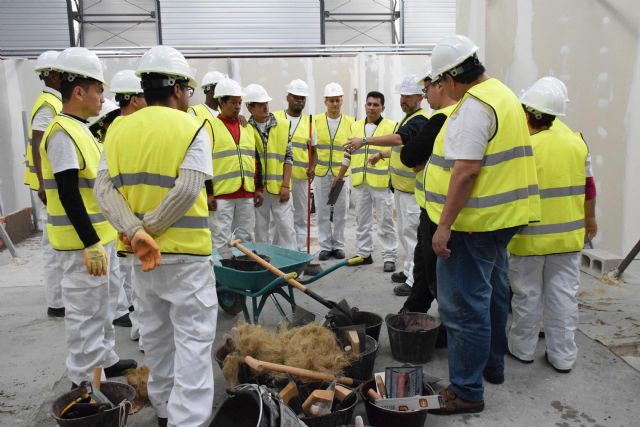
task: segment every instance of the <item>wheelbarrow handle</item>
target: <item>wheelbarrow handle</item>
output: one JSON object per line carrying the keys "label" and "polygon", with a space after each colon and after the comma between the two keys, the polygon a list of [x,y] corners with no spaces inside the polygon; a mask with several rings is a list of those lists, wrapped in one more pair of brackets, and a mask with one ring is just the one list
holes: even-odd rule
{"label": "wheelbarrow handle", "polygon": [[248,249],[241,244],[240,240],[233,240],[229,242],[229,247],[235,247],[260,265],[267,270],[274,274],[278,276],[283,276],[287,283],[303,292],[307,291],[306,287],[296,280],[289,275],[283,272]]}
{"label": "wheelbarrow handle", "polygon": [[268,371],[283,373],[286,373],[297,377],[320,381],[325,381],[330,382],[335,381],[342,384],[349,385],[354,385],[355,382],[353,378],[343,377],[336,377],[330,374],[320,372],[306,369],[273,363],[259,360],[249,356],[245,356],[244,363],[250,367],[255,371],[259,373],[264,373]]}

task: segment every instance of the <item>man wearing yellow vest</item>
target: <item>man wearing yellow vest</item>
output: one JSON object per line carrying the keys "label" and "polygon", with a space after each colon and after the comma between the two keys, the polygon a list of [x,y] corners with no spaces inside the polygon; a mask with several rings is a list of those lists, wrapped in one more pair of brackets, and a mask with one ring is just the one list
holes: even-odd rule
{"label": "man wearing yellow vest", "polygon": [[104,76],[101,62],[95,54],[84,48],[71,47],[65,50],[57,58],[55,68],[61,72],[61,94],[63,105],[61,112],[52,121],[43,136],[40,147],[43,181],[47,196],[48,231],[51,244],[56,251],[56,257],[62,271],[62,296],[66,310],[65,321],[65,332],[68,350],[66,364],[69,378],[75,386],[82,381],[91,379],[93,367],[104,365],[106,377],[119,376],[127,369],[137,367],[134,360],[120,360],[114,350],[115,338],[109,301],[108,268],[109,258],[115,253],[114,242],[117,232],[105,219],[92,193],[102,149],[86,126],[86,118],[97,115],[104,100],[103,95]]}
{"label": "man wearing yellow vest", "polygon": [[216,94],[220,107],[220,114],[211,122],[213,146],[212,151],[213,167],[216,172],[214,178],[206,183],[209,196],[209,209],[213,212],[209,222],[212,233],[213,248],[217,249],[228,244],[232,236],[243,241],[252,241],[255,224],[255,208],[261,207],[263,200],[263,189],[259,155],[257,149],[254,128],[241,126],[240,119],[243,91],[239,84],[233,80],[225,78],[216,87]]}
{"label": "man wearing yellow vest", "polygon": [[[310,132],[311,116],[302,114],[309,94],[308,86],[303,80],[295,79],[287,86],[287,109],[279,111],[273,113],[276,119],[285,119],[291,121],[290,132],[290,137],[292,141],[293,165],[291,175],[291,193],[297,249],[305,252],[307,248],[307,206],[309,194],[309,180],[313,180],[316,154],[316,147],[315,128]],[[309,159],[309,149],[310,145],[312,160]]]}
{"label": "man wearing yellow vest", "polygon": [[[414,251],[413,284],[411,291],[403,306],[402,311],[427,313],[437,295],[436,282],[436,257],[431,244],[432,236],[438,226],[429,219],[426,209],[426,198],[424,188],[424,168],[428,159],[432,152],[435,139],[446,119],[454,108],[456,102],[448,96],[441,84],[433,83],[429,73],[423,80],[424,88],[424,97],[434,111],[428,122],[417,135],[404,145],[401,152],[401,161],[406,166],[412,167],[416,173],[415,192],[416,200],[420,208],[420,218],[417,233],[417,243]],[[441,327],[441,332],[438,336],[437,346],[444,346],[446,342],[446,330]]]}
{"label": "man wearing yellow vest", "polygon": [[[269,243],[289,249],[296,250],[297,246],[293,221],[292,203],[290,199],[291,175],[293,162],[292,147],[290,137],[290,122],[285,119],[276,119],[274,115],[269,112],[269,103],[272,99],[263,87],[257,84],[249,84],[244,91],[244,100],[251,115],[249,122],[253,127],[255,138],[255,143],[259,154],[265,191],[262,205],[255,210],[255,240],[260,243]],[[273,229],[274,235],[270,239],[270,229]]]}
{"label": "man wearing yellow vest", "polygon": [[149,106],[116,121],[109,129],[95,191],[107,217],[126,238],[119,248],[124,254],[134,252],[142,263],[134,265],[133,281],[140,307],[141,332],[150,373],[147,387],[150,401],[156,410],[160,426],[204,426],[212,411],[214,387],[211,353],[216,328],[217,302],[211,259],[211,247],[205,181],[213,176],[209,138],[202,122],[186,113],[196,83],[187,62],[180,52],[168,46],[157,46],[146,52],[141,59],[136,74],[141,77],[145,96]]}
{"label": "man wearing yellow vest", "polygon": [[53,68],[59,52],[53,51],[45,51],[38,58],[34,70],[45,85],[35,102],[31,112],[29,142],[26,153],[26,164],[24,182],[32,191],[36,192],[35,202],[38,206],[38,219],[43,233],[41,242],[43,251],[47,308],[47,314],[51,317],[64,317],[65,313],[61,287],[62,273],[56,261],[55,252],[49,241],[46,223],[47,219],[46,210],[46,195],[43,183],[39,146],[45,131],[50,123],[63,107],[60,95],[60,73]]}
{"label": "man wearing yellow vest", "polygon": [[506,351],[506,328],[509,301],[507,245],[519,227],[540,219],[539,198],[535,168],[526,120],[518,99],[510,89],[496,79],[488,77],[476,54],[478,47],[466,37],[457,35],[443,39],[434,49],[431,58],[433,82],[442,84],[449,97],[460,100],[437,136],[426,170],[425,185],[426,209],[430,219],[438,225],[432,240],[432,246],[437,257],[437,288],[439,312],[447,332],[450,385],[441,392],[445,402],[444,407],[432,413],[445,415],[483,411],[484,407],[483,379],[496,384],[504,382],[504,355]]}
{"label": "man wearing yellow vest", "polygon": [[[426,112],[421,108],[422,96],[422,87],[420,83],[420,78],[414,75],[406,75],[399,87],[401,108],[406,115],[397,126],[395,133],[384,136],[377,136],[366,139],[368,143],[388,147],[392,147],[391,151],[385,151],[381,152],[371,160],[373,164],[383,158],[391,158],[389,167],[391,183],[394,190],[395,207],[398,221],[397,226],[398,235],[405,254],[405,259],[402,271],[391,275],[392,281],[401,284],[394,289],[395,295],[404,296],[409,294],[413,281],[413,258],[419,220],[420,210],[416,202],[414,193],[415,183],[415,171],[401,163],[400,156],[402,146],[418,133],[427,122],[428,117]],[[361,138],[351,138],[347,145],[353,149],[359,149],[362,144]],[[395,263],[385,261],[384,272],[395,272]]]}
{"label": "man wearing yellow vest", "polygon": [[393,197],[389,187],[389,160],[378,161],[374,166],[368,162],[369,157],[378,153],[384,148],[369,141],[379,137],[383,137],[394,134],[397,123],[382,116],[385,99],[383,94],[377,91],[372,91],[367,94],[365,105],[366,118],[356,121],[351,127],[350,142],[356,138],[362,142],[362,146],[352,152],[350,164],[352,176],[352,182],[355,200],[357,229],[356,234],[356,255],[364,258],[363,264],[369,264],[374,263],[371,256],[373,249],[373,230],[374,208],[378,229],[378,235],[384,264],[390,263],[395,264],[398,245],[393,220]]}
{"label": "man wearing yellow vest", "polygon": [[567,99],[561,88],[562,82],[552,77],[547,77],[537,81],[521,97],[529,127],[539,182],[541,202],[541,221],[520,229],[508,246],[510,254],[509,277],[513,293],[512,305],[513,319],[509,332],[509,351],[518,360],[524,363],[533,363],[540,325],[544,325],[547,362],[557,371],[563,373],[570,372],[577,358],[577,349],[574,336],[578,319],[578,308],[576,295],[580,282],[580,252],[584,245],[585,237],[591,241],[597,231],[595,216],[595,187],[592,176],[588,149],[580,135],[562,126],[553,126],[558,116],[565,116]]}
{"label": "man wearing yellow vest", "polygon": [[193,115],[199,118],[208,120],[211,122],[219,113],[219,105],[215,93],[215,88],[218,83],[228,77],[224,74],[217,71],[210,71],[204,75],[201,83],[201,87],[205,95],[205,103],[194,105],[189,107],[188,112]]}
{"label": "man wearing yellow vest", "polygon": [[342,189],[334,206],[333,222],[330,216],[330,207],[327,203],[330,192],[334,182],[334,178],[338,176],[343,159],[344,150],[343,146],[347,140],[352,125],[354,121],[353,117],[341,113],[344,91],[338,83],[331,82],[324,87],[324,103],[327,109],[326,113],[316,115],[314,119],[317,136],[317,143],[316,147],[318,159],[315,169],[315,188],[314,192],[318,225],[318,238],[320,247],[319,260],[326,260],[332,257],[340,260],[345,258],[344,248],[345,244],[344,231],[348,206],[348,196],[346,187]]}

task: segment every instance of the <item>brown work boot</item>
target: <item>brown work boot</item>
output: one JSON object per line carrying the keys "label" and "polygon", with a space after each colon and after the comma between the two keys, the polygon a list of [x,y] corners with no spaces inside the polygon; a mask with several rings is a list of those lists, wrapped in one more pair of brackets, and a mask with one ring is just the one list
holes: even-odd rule
{"label": "brown work boot", "polygon": [[437,415],[449,415],[481,412],[484,408],[484,401],[473,402],[464,400],[460,398],[448,387],[438,393],[444,398],[444,406],[439,409],[430,410],[429,413]]}

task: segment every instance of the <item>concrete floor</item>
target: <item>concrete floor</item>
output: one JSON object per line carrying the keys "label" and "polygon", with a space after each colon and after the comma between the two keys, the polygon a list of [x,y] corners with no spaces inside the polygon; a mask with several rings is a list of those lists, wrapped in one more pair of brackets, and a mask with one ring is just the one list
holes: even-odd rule
{"label": "concrete floor", "polygon": [[[635,262],[626,283],[616,286],[604,285],[592,276],[582,275],[580,331],[576,337],[580,352],[576,366],[570,374],[558,374],[544,362],[544,339],[539,342],[535,363],[523,365],[507,357],[505,383],[499,386],[487,384],[485,396],[486,408],[479,414],[444,417],[429,415],[425,426],[556,426],[560,427],[639,426],[640,367],[638,363],[640,334],[640,281],[634,275],[640,268]],[[0,253],[0,361],[0,426],[55,426],[49,415],[51,399],[67,391],[70,385],[64,373],[65,350],[63,320],[47,318],[42,280],[43,273],[38,236],[34,237],[18,245],[19,258],[11,259],[6,252]],[[375,252],[373,265],[341,269],[312,285],[314,291],[326,297],[337,300],[343,298],[363,310],[385,314],[398,312],[404,299],[393,295],[389,275],[382,272],[380,256]],[[142,365],[145,357],[137,350],[137,343],[129,340],[129,329],[116,328],[118,354],[123,358],[135,358]],[[443,379],[442,384],[447,385],[447,350],[437,350],[432,361],[424,365],[424,372]],[[392,359],[386,331],[383,326],[376,362],[376,371],[400,364]],[[240,319],[219,311],[215,347],[224,340],[225,333]],[[130,417],[129,426],[155,426],[155,416],[150,407]],[[216,387],[214,404],[216,409],[224,399],[225,382],[217,365],[214,369]],[[326,309],[309,298],[301,295],[296,298],[301,306],[322,316]],[[273,305],[268,303],[260,322],[274,327],[280,319]],[[354,217],[349,217],[347,256],[354,253]],[[363,405],[359,404],[355,413],[364,413]]]}

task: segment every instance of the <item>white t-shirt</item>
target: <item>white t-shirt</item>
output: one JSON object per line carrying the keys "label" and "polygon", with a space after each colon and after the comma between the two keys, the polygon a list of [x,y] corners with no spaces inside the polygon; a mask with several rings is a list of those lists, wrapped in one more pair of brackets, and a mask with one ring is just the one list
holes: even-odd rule
{"label": "white t-shirt", "polygon": [[448,160],[482,160],[489,140],[495,134],[497,119],[493,110],[489,105],[473,97],[469,97],[462,103],[457,112],[449,117],[449,123],[446,130],[444,146],[444,157]]}
{"label": "white t-shirt", "polygon": [[[32,123],[32,130],[44,132],[47,128],[49,124],[53,119],[56,113],[49,107],[43,105],[38,109],[33,118]],[[59,98],[61,97],[60,93],[56,90],[48,87],[44,87],[43,91],[53,94]]]}
{"label": "white t-shirt", "polygon": [[[205,128],[201,128],[190,146],[180,167],[180,169],[188,169],[204,173],[206,175],[205,180],[212,179],[213,177],[213,166],[211,160],[211,146],[209,136]],[[99,171],[108,169],[107,166],[104,152],[103,151],[98,168]]]}
{"label": "white t-shirt", "polygon": [[366,137],[371,137],[374,133],[377,128],[377,124],[373,123],[368,123],[368,121],[365,125],[365,133]]}
{"label": "white t-shirt", "polygon": [[[291,122],[290,133],[290,137],[293,137],[293,133],[294,134],[301,119],[302,115],[296,117],[290,116],[285,112],[285,118],[287,119]],[[317,144],[317,136],[316,131],[317,130],[313,129],[312,140],[312,146],[316,146]]]}
{"label": "white t-shirt", "polygon": [[328,128],[329,128],[330,136],[332,140],[334,139],[338,129],[341,119],[341,115],[337,118],[333,119],[327,116]]}
{"label": "white t-shirt", "polygon": [[[57,130],[49,136],[47,147],[47,156],[51,165],[54,174],[72,169],[80,169],[79,161],[77,157],[75,145],[71,137],[66,131],[60,129]],[[82,124],[83,129],[93,138],[93,136],[87,127],[86,123],[78,120],[70,116],[64,115]]]}

